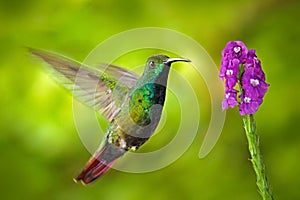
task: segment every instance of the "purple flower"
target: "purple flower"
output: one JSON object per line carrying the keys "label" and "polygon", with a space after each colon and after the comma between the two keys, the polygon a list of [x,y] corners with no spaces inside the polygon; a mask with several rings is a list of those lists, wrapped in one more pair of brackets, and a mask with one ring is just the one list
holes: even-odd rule
{"label": "purple flower", "polygon": [[227,69],[229,64],[229,60],[225,59],[222,59],[221,64],[219,76],[222,82],[225,77]]}
{"label": "purple flower", "polygon": [[246,61],[248,52],[247,48],[243,42],[239,41],[230,41],[232,42],[228,42],[226,46],[222,52],[222,58],[220,72],[219,76],[221,80],[225,79],[226,81],[226,90],[231,90],[235,86],[238,81],[239,67],[240,64]]}
{"label": "purple flower", "polygon": [[265,81],[265,75],[262,69],[260,60],[256,57],[255,50],[249,50],[248,54],[248,58],[246,60],[244,67],[245,70],[249,69],[253,69],[253,73],[257,76],[264,81]]}
{"label": "purple flower", "polygon": [[229,64],[226,69],[224,76],[226,81],[226,89],[231,90],[236,84],[238,80],[238,76],[239,70],[238,72],[239,64],[240,63],[238,59],[232,59],[234,60],[230,60]]}
{"label": "purple flower", "polygon": [[252,98],[263,98],[265,94],[267,91],[269,84],[266,83],[262,78],[261,74],[263,74],[263,77],[265,77],[263,72],[261,71],[260,70],[258,74],[256,69],[255,71],[255,68],[248,68],[250,69],[245,69],[245,70],[241,79],[242,88],[246,96],[248,96]]}
{"label": "purple flower", "polygon": [[[231,41],[226,44],[226,46],[222,52],[222,58],[220,71],[219,76],[221,80],[225,80],[225,91],[226,91],[224,100],[222,102],[222,109],[224,110],[230,107],[232,108],[239,104],[239,110],[241,115],[250,114],[254,114],[262,103],[263,102],[263,98],[269,86],[265,81],[265,75],[262,69],[260,60],[257,58],[255,50],[248,50],[244,43],[240,41]],[[233,89],[239,81],[241,87],[240,91]],[[239,101],[237,98],[237,93],[240,92]]]}
{"label": "purple flower", "polygon": [[258,109],[262,102],[262,99],[258,98],[255,98],[253,99],[247,96],[241,95],[241,101],[239,109],[240,115],[250,114],[254,114]]}
{"label": "purple flower", "polygon": [[234,108],[232,107],[234,107],[238,104],[237,97],[237,92],[239,91],[235,90],[230,90],[232,91],[226,91],[224,100],[222,102],[222,108],[223,110],[228,109],[228,107]]}
{"label": "purple flower", "polygon": [[222,57],[226,59],[231,60],[236,58],[236,59],[240,60],[241,63],[245,62],[246,58],[247,58],[248,50],[246,46],[243,42],[239,41],[231,41],[227,43],[226,46],[222,52]]}

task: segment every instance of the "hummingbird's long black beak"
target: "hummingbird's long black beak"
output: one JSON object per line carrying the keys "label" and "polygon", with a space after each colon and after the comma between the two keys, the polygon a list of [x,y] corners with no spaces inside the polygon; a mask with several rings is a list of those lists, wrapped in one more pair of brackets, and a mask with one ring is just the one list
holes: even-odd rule
{"label": "hummingbird's long black beak", "polygon": [[169,58],[163,63],[170,66],[172,66],[170,65],[174,62],[182,61],[183,62],[191,62],[191,60],[183,58]]}

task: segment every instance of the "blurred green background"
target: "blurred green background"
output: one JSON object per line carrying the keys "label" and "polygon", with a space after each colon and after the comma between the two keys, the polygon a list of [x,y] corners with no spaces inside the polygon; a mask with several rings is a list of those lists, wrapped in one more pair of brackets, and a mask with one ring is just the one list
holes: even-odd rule
{"label": "blurred green background", "polygon": [[[0,174],[1,178],[0,189],[0,199],[7,199],[134,199],[260,199],[255,183],[255,178],[250,162],[241,120],[236,109],[227,111],[226,121],[221,137],[213,150],[206,158],[199,160],[198,154],[205,127],[200,128],[199,133],[193,144],[183,156],[171,165],[158,171],[142,174],[131,174],[112,170],[96,182],[87,187],[74,183],[72,179],[80,170],[88,159],[90,155],[82,144],[76,131],[72,116],[72,98],[47,75],[39,62],[34,62],[23,47],[28,46],[52,50],[82,61],[96,45],[113,35],[132,28],[153,26],[173,29],[188,35],[200,43],[208,52],[218,65],[220,61],[220,53],[228,40],[243,40],[249,48],[255,48],[271,85],[263,105],[255,116],[261,140],[261,147],[268,174],[276,199],[298,199],[300,195],[300,105],[299,81],[300,73],[299,63],[300,39],[300,1],[269,0],[195,1],[189,0],[181,1],[110,1],[64,0],[43,1],[37,0],[0,0],[0,89],[1,93],[0,104]],[[201,115],[209,116],[208,109],[203,109]],[[204,101],[210,97],[204,91]],[[147,145],[151,147],[151,140]]]}

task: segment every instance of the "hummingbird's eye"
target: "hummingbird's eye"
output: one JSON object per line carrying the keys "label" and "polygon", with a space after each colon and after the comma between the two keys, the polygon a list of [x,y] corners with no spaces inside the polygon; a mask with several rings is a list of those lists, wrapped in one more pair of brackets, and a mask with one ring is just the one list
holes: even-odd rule
{"label": "hummingbird's eye", "polygon": [[149,64],[150,69],[151,68],[155,68],[155,62],[154,61],[150,61]]}

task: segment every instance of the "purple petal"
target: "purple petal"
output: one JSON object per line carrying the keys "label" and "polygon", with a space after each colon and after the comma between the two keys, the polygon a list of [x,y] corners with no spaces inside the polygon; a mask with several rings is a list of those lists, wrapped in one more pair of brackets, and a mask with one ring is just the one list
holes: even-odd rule
{"label": "purple petal", "polygon": [[225,75],[228,67],[229,61],[225,59],[222,59],[220,70],[219,76],[221,79],[222,81],[225,77]]}
{"label": "purple petal", "polygon": [[246,60],[244,67],[245,70],[252,69],[254,74],[260,78],[260,79],[265,80],[265,75],[262,69],[260,60],[256,57],[255,52],[255,50],[249,50],[247,59]]}
{"label": "purple petal", "polygon": [[240,60],[241,63],[244,63],[246,61],[248,50],[244,43],[240,41],[231,41],[229,42],[228,42],[222,52],[222,54],[223,58],[227,57],[226,58],[231,60],[235,58],[239,60]]}
{"label": "purple petal", "polygon": [[257,70],[254,69],[256,68],[246,68],[242,76],[242,82],[241,80],[243,90],[245,95],[250,97],[253,98],[263,98],[269,86],[262,78],[261,74],[265,74],[262,71],[258,73],[257,74]]}
{"label": "purple petal", "polygon": [[232,91],[226,91],[224,100],[222,102],[222,109],[224,110],[229,108],[227,107],[231,107],[232,108],[236,106],[237,104],[238,106],[237,97],[237,92],[239,91],[235,90],[230,90]]}
{"label": "purple petal", "polygon": [[242,116],[246,114],[252,114],[256,113],[258,109],[262,102],[262,99],[256,98],[258,99],[253,99],[249,97],[242,95],[241,96],[241,101],[239,109],[239,111]]}
{"label": "purple petal", "polygon": [[244,88],[245,94],[246,95],[252,98],[263,98],[265,94],[267,91],[269,84],[265,83],[264,81],[260,81],[259,85],[255,86],[250,86],[245,89]]}
{"label": "purple petal", "polygon": [[225,82],[226,91],[227,90],[232,90],[237,83],[238,79],[237,77],[228,77]]}

